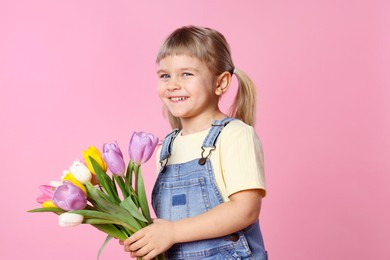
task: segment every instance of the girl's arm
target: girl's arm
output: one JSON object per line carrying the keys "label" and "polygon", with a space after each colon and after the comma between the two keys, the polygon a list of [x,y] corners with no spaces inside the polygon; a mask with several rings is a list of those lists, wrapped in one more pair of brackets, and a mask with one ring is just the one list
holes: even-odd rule
{"label": "girl's arm", "polygon": [[256,221],[260,212],[262,196],[260,189],[252,189],[238,192],[229,197],[230,201],[221,204],[207,212],[197,216],[173,222],[160,219],[156,219],[154,223],[137,232],[124,241],[124,248],[126,252],[131,252],[132,256],[143,256],[143,259],[150,259],[167,250],[175,243],[187,242],[224,236],[240,230],[248,226]]}

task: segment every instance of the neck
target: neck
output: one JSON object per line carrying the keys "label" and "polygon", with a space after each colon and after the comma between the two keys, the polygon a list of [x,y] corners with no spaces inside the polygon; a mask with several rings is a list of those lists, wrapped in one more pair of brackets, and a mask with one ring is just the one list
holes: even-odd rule
{"label": "neck", "polygon": [[211,127],[211,124],[216,120],[220,120],[228,116],[224,115],[219,109],[210,113],[205,115],[189,118],[182,118],[180,119],[182,124],[182,135],[186,135],[191,134],[205,130]]}

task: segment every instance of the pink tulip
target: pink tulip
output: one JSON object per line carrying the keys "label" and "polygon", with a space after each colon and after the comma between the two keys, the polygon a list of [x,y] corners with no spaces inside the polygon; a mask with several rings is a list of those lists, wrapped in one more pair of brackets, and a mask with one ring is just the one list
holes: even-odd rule
{"label": "pink tulip", "polygon": [[54,186],[48,185],[42,185],[38,187],[41,190],[42,194],[37,198],[37,202],[41,204],[47,201],[52,200],[55,188]]}
{"label": "pink tulip", "polygon": [[143,132],[134,132],[132,136],[129,144],[129,148],[128,150],[130,158],[136,165],[140,165],[148,161],[152,155],[156,147],[158,142],[158,138],[151,134]]}
{"label": "pink tulip", "polygon": [[67,211],[72,210],[79,210],[85,208],[85,207],[87,203],[87,198],[85,193],[79,188],[75,185],[68,181],[65,181],[64,183],[56,188],[53,195],[53,203],[60,208]]}

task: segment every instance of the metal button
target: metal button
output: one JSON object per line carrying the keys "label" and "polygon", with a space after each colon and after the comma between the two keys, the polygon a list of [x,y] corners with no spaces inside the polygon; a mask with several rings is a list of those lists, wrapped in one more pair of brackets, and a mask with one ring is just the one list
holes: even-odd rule
{"label": "metal button", "polygon": [[206,162],[207,158],[200,158],[198,162],[199,164],[200,165],[204,165]]}

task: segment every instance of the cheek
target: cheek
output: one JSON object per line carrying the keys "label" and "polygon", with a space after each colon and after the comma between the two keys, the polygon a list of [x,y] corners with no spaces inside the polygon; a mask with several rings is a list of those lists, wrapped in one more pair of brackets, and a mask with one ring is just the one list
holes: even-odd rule
{"label": "cheek", "polygon": [[158,84],[157,89],[157,93],[161,100],[164,96],[164,91],[165,93],[164,89],[166,89],[160,84]]}

